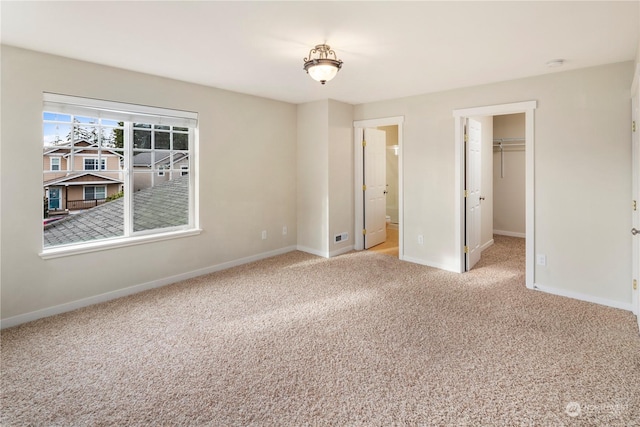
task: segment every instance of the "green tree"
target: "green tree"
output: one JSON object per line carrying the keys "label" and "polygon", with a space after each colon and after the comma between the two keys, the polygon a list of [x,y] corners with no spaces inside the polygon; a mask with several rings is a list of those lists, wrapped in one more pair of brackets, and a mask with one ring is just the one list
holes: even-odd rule
{"label": "green tree", "polygon": [[[112,136],[112,141],[114,145],[115,149],[116,148],[124,149],[124,129],[122,128],[115,128],[117,129],[113,129]],[[124,122],[118,122],[118,126],[122,127],[124,126]]]}
{"label": "green tree", "polygon": [[[72,128],[65,138],[67,143],[74,141],[86,141],[97,145],[101,141],[103,147],[112,147],[117,146],[117,141],[118,135],[116,130],[109,136],[105,135],[104,128],[100,127],[97,122],[85,123],[80,123],[74,116]],[[120,128],[120,141],[123,137],[122,132]],[[119,124],[124,125],[121,121]],[[123,144],[119,147],[122,148]]]}

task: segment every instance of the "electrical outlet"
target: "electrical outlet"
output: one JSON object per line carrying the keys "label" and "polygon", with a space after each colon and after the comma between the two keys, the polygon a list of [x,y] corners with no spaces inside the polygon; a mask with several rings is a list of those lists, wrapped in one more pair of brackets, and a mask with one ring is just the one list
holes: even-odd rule
{"label": "electrical outlet", "polygon": [[262,236],[262,240],[266,240],[267,238],[267,231],[265,230],[263,230],[261,236]]}
{"label": "electrical outlet", "polygon": [[546,255],[542,254],[537,254],[536,258],[537,262],[538,265],[542,266],[546,266]]}
{"label": "electrical outlet", "polygon": [[419,245],[423,245],[424,244],[424,240],[423,235],[418,235],[418,243]]}
{"label": "electrical outlet", "polygon": [[288,232],[287,227],[288,226],[283,226],[282,233],[282,235],[287,235]]}

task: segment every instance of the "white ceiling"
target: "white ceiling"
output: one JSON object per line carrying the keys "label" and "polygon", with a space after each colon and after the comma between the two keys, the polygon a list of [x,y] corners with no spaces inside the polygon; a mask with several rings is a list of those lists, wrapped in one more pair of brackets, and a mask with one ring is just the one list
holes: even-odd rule
{"label": "white ceiling", "polygon": [[[353,104],[402,97],[635,59],[640,37],[640,10],[638,1],[593,1],[431,2],[343,2],[339,1],[257,2],[167,1],[113,2],[1,1],[0,6],[2,43],[34,50],[255,95],[296,103],[329,98]],[[335,79],[323,86],[311,79],[302,69],[303,61],[313,46],[325,42],[329,44],[345,64]],[[558,57],[566,60],[564,67],[551,69],[544,64]]]}

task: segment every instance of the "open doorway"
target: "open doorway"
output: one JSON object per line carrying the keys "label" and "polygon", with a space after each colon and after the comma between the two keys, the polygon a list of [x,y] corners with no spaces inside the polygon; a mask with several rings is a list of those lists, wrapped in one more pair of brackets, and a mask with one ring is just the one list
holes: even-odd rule
{"label": "open doorway", "polygon": [[470,271],[482,257],[483,251],[487,250],[497,241],[501,246],[524,247],[523,243],[516,240],[526,239],[525,220],[526,167],[525,156],[525,117],[523,113],[489,116],[475,116],[467,119],[465,125],[465,254],[465,271]]}
{"label": "open doorway", "polygon": [[525,183],[526,178],[525,139],[525,113],[493,116],[493,142],[492,147],[493,155],[493,234],[498,235],[522,238],[526,238]]}
{"label": "open doorway", "polygon": [[[468,222],[467,217],[467,158],[466,132],[469,118],[486,117],[523,113],[525,124],[524,134],[525,152],[525,187],[524,191],[525,207],[526,267],[525,265],[526,287],[534,288],[534,237],[534,166],[534,111],[537,105],[535,101],[454,110],[453,114],[455,119],[455,159],[456,163],[455,186],[458,192],[455,213],[458,226],[456,230],[456,244],[459,256],[459,272],[468,271],[468,253],[467,238],[470,233],[477,233],[477,229],[482,221]],[[478,198],[485,196],[478,194]]]}
{"label": "open doorway", "polygon": [[[372,246],[367,244],[367,235],[365,235],[365,247],[372,251],[386,255],[395,257],[399,257],[399,220],[398,163],[399,148],[398,141],[398,125],[378,126],[377,130],[385,132],[385,150],[384,154],[385,166],[385,206],[384,225],[386,233],[384,242]],[[365,224],[367,211],[365,208]],[[365,170],[368,169],[365,162]]]}
{"label": "open doorway", "polygon": [[[361,250],[366,248],[402,259],[403,255],[402,217],[403,213],[402,186],[402,129],[403,117],[388,118],[358,121],[354,122],[355,194],[355,250]],[[382,191],[384,195],[384,203],[380,205],[375,203],[376,195],[367,194],[372,189],[371,184],[367,184],[371,171],[375,168],[383,168],[384,181]],[[382,153],[382,163],[376,166],[371,164],[372,159],[367,150],[373,148],[371,143],[367,141],[366,134],[372,135],[380,133],[384,135],[384,142],[382,148],[378,147],[376,151]],[[384,241],[379,241],[379,227],[384,228]]]}

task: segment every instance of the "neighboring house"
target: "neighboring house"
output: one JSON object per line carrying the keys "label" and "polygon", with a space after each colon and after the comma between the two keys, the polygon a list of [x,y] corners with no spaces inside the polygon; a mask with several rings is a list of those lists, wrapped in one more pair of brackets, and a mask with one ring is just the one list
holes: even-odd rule
{"label": "neighboring house", "polygon": [[[188,175],[189,161],[188,154],[184,153],[174,153],[173,158],[173,168],[171,165],[171,156],[167,150],[166,154],[159,155],[156,151],[156,158],[152,160],[152,152],[144,152],[137,154],[133,157],[134,183],[133,188],[135,192],[141,189],[151,187],[179,176],[183,176]],[[171,170],[178,170],[181,172],[171,172]]]}
{"label": "neighboring house", "polygon": [[104,202],[106,198],[121,191],[123,187],[121,158],[121,154],[114,150],[98,150],[98,145],[87,141],[75,142],[72,148],[70,143],[52,146],[45,146],[43,154],[43,181],[44,195],[48,200],[48,208],[50,214],[60,213],[71,210],[85,209],[96,206]]}
{"label": "neighboring house", "polygon": [[[189,223],[188,202],[189,193],[188,188],[189,177],[185,175],[159,184],[151,188],[146,188],[133,193],[133,204],[136,208],[133,216],[134,230],[138,231],[152,229],[173,227],[185,225]],[[116,237],[121,237],[123,233],[123,208],[124,198],[120,198],[44,226],[44,248],[55,246]]]}

